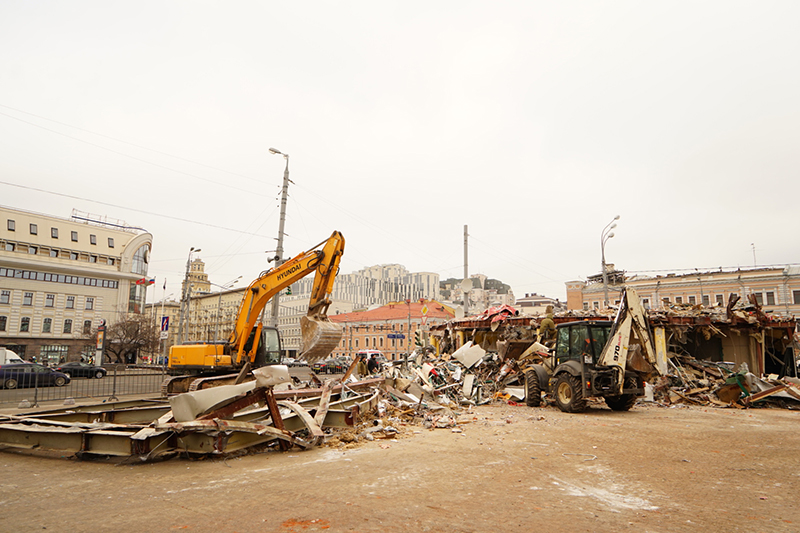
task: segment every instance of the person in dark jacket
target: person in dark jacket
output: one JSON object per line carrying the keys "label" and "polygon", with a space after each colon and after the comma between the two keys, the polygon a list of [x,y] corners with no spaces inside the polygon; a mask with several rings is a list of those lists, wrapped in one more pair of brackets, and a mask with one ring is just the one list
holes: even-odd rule
{"label": "person in dark jacket", "polygon": [[374,355],[370,355],[367,365],[368,370],[370,374],[374,374],[378,372],[380,367],[380,366],[377,360]]}

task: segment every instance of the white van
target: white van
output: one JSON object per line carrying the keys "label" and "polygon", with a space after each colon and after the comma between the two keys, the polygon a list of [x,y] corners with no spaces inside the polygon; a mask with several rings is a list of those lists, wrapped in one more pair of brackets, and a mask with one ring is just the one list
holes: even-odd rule
{"label": "white van", "polygon": [[12,364],[23,363],[27,362],[22,359],[14,352],[5,348],[0,347],[0,365],[7,364]]}

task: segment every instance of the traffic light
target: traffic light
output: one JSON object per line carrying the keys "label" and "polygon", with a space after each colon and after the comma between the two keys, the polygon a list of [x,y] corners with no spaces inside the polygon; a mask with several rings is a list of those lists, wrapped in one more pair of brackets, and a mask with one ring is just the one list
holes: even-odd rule
{"label": "traffic light", "polygon": [[286,290],[285,295],[292,295],[292,291],[291,286],[288,286]]}
{"label": "traffic light", "polygon": [[423,342],[422,333],[420,330],[416,330],[414,336],[415,334],[415,344],[418,346],[422,347],[424,343]]}

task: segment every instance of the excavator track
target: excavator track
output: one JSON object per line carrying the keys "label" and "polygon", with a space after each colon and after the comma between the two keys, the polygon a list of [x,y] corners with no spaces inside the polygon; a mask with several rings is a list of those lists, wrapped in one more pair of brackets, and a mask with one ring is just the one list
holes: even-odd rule
{"label": "excavator track", "polygon": [[332,322],[326,318],[321,318],[305,316],[300,319],[302,344],[299,357],[312,364],[329,356],[338,346],[341,340],[343,334],[341,326]]}

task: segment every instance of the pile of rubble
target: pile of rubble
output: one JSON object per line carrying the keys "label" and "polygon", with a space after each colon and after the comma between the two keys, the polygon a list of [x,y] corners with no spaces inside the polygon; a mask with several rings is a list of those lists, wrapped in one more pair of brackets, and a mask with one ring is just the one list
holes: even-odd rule
{"label": "pile of rubble", "polygon": [[744,362],[735,372],[729,364],[698,360],[689,356],[675,356],[669,360],[674,371],[667,377],[658,378],[652,388],[653,399],[667,405],[682,404],[743,408],[754,406],[767,406],[778,407],[800,411],[800,379],[784,376],[770,375],[763,379],[752,373]]}

